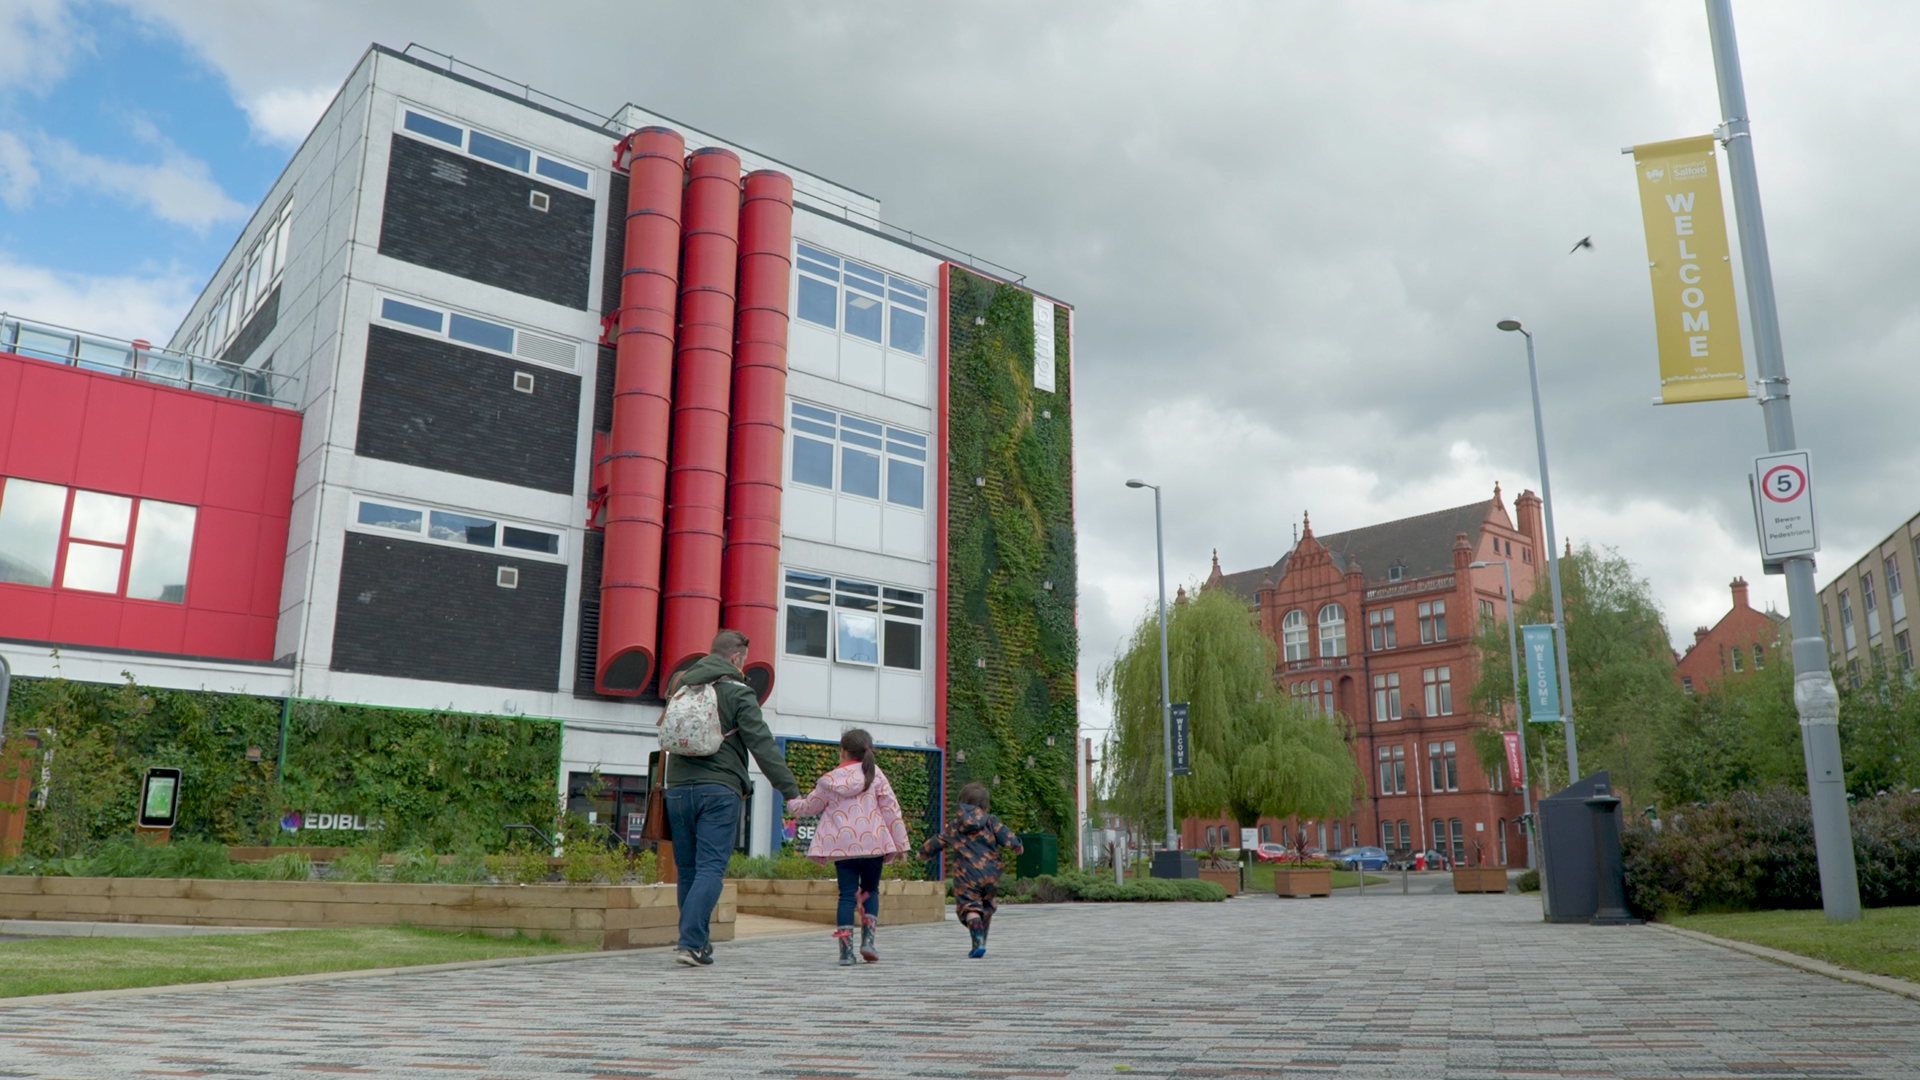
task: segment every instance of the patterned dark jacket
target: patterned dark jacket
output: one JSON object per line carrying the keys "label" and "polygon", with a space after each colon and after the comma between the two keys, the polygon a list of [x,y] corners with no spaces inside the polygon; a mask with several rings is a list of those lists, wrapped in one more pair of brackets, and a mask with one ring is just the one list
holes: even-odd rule
{"label": "patterned dark jacket", "polygon": [[1020,853],[1023,849],[1017,837],[991,813],[969,804],[961,804],[955,817],[941,833],[928,839],[922,847],[922,858],[929,858],[943,849],[950,853],[949,870],[954,879],[956,910],[964,922],[969,913],[991,913],[997,908],[994,899],[1002,869],[1000,855],[1004,852]]}

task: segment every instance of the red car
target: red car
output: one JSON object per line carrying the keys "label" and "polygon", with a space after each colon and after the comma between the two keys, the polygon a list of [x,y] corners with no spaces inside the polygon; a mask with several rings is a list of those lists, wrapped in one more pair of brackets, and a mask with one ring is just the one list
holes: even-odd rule
{"label": "red car", "polygon": [[1250,853],[1256,862],[1289,863],[1298,862],[1304,859],[1316,859],[1324,857],[1324,853],[1319,848],[1310,846],[1303,849],[1298,849],[1275,843],[1264,843]]}

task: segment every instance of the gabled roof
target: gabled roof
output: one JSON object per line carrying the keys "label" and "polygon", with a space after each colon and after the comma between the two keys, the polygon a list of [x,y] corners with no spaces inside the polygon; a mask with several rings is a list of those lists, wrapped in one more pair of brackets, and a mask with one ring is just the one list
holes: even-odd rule
{"label": "gabled roof", "polygon": [[[1496,512],[1504,519],[1506,510],[1497,498],[1323,536],[1312,537],[1328,550],[1336,568],[1343,571],[1356,560],[1368,585],[1387,584],[1390,567],[1401,565],[1403,580],[1447,573],[1453,568],[1453,546],[1456,535],[1465,532],[1471,545],[1478,551],[1483,524]],[[1291,552],[1272,565],[1218,576],[1218,583],[1253,603],[1263,577],[1277,584],[1284,577]]]}

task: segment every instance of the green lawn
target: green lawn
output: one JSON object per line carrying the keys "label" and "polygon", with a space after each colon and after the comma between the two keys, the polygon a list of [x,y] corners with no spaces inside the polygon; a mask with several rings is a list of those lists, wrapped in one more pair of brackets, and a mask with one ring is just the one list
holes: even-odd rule
{"label": "green lawn", "polygon": [[1859,922],[1840,924],[1828,923],[1820,910],[1708,914],[1671,917],[1663,920],[1682,928],[1788,951],[1866,972],[1920,981],[1920,907],[1867,909]]}
{"label": "green lawn", "polygon": [[0,997],[203,982],[455,962],[584,950],[589,947],[527,938],[498,938],[398,928],[366,928],[164,938],[55,938],[0,942]]}
{"label": "green lawn", "polygon": [[[1249,865],[1246,878],[1248,891],[1271,893],[1274,889],[1274,873],[1279,864],[1255,861]],[[1357,886],[1359,875],[1351,871],[1333,870],[1331,874],[1331,883],[1333,888],[1349,888]],[[1365,875],[1365,882],[1368,887],[1387,884],[1388,879],[1375,871]]]}

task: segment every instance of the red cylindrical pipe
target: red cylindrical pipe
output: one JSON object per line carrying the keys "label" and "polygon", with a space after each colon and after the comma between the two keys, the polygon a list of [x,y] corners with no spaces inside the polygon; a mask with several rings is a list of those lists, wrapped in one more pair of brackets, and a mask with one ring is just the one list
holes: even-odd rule
{"label": "red cylindrical pipe", "polygon": [[684,206],[678,335],[675,358],[672,445],[669,471],[664,590],[661,620],[660,670],[666,679],[707,652],[721,621],[721,565],[724,544],[738,237],[741,208],[739,157],[729,150],[705,147],[688,156]]}
{"label": "red cylindrical pipe", "polygon": [[780,581],[780,530],[792,226],[792,180],[783,173],[763,169],[745,177],[741,219],[725,552],[722,579],[722,624],[747,634],[751,642],[745,678],[763,702],[772,690]]}
{"label": "red cylindrical pipe", "polygon": [[683,177],[684,138],[668,129],[649,126],[629,136],[629,183],[609,455],[596,681],[599,693],[635,697],[645,689],[654,671],[659,611],[661,555],[667,484],[667,461]]}

